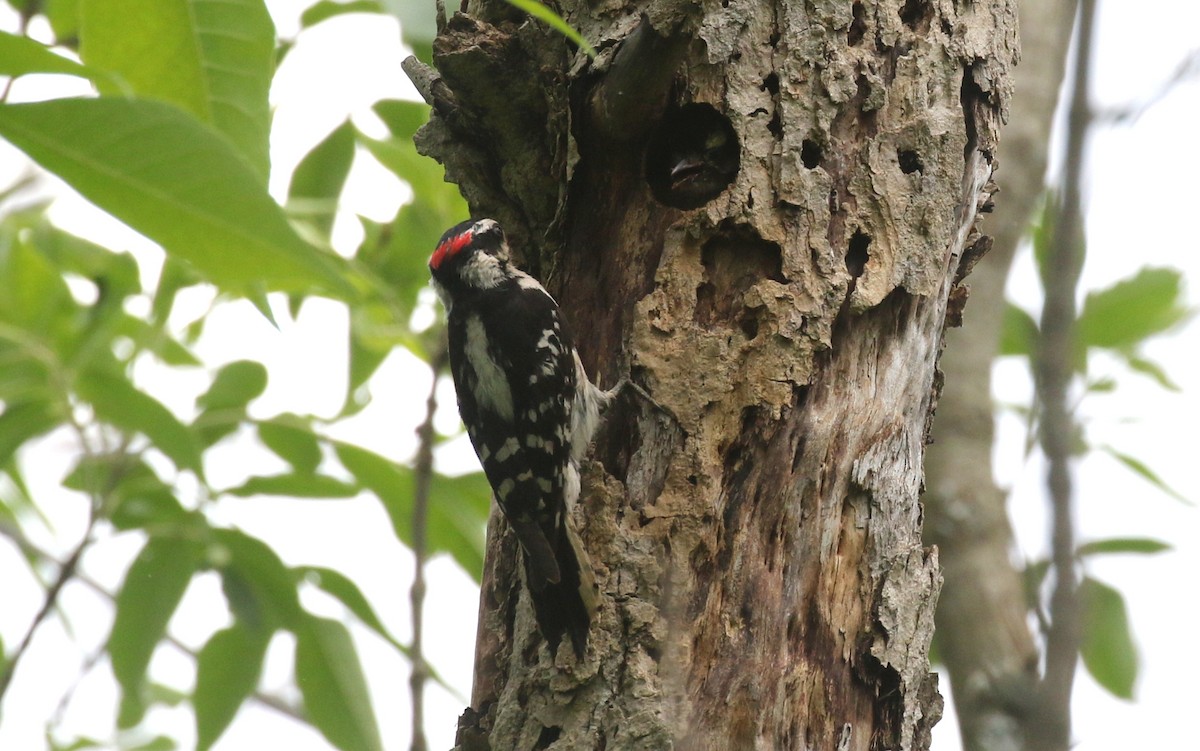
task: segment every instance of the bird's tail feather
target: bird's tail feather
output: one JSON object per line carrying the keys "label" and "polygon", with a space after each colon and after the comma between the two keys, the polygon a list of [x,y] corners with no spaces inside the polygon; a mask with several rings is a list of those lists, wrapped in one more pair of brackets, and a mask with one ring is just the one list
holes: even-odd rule
{"label": "bird's tail feather", "polygon": [[590,626],[597,607],[598,594],[590,561],[576,533],[566,524],[556,546],[555,556],[560,576],[558,582],[548,582],[542,579],[540,588],[533,585],[537,574],[532,570],[528,552],[524,557],[527,581],[537,623],[553,654],[557,653],[558,646],[565,635],[569,638],[576,656],[581,660],[585,654]]}

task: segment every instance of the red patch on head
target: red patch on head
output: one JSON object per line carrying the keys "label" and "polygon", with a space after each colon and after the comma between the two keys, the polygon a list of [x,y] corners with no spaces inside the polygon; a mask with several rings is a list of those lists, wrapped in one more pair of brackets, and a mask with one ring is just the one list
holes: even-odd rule
{"label": "red patch on head", "polygon": [[455,255],[468,245],[472,236],[472,232],[468,231],[461,234],[449,238],[443,242],[437,247],[430,260],[429,265],[431,269],[437,270],[447,257],[451,257]]}

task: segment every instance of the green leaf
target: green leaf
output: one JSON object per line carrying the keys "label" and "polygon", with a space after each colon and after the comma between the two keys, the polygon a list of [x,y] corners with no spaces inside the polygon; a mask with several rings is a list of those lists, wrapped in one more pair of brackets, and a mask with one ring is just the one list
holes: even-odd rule
{"label": "green leaf", "polygon": [[119,372],[112,368],[94,367],[77,378],[76,389],[80,397],[92,405],[99,418],[123,430],[144,435],[180,468],[190,469],[199,476],[203,474],[199,446],[193,433],[156,399],[138,389]]}
{"label": "green leaf", "polygon": [[301,27],[306,29],[316,25],[321,22],[340,15],[351,13],[385,13],[383,3],[379,0],[347,0],[340,2],[333,0],[320,0],[304,10],[300,17]]}
{"label": "green leaf", "polygon": [[1006,302],[1002,324],[1001,340],[998,354],[1002,356],[1015,356],[1032,357],[1036,349],[1039,336],[1038,326],[1030,314],[1010,302]]}
{"label": "green leaf", "polygon": [[[355,582],[336,570],[312,566],[301,566],[293,570],[302,579],[315,585],[340,601],[357,619],[406,656],[411,656],[411,651],[409,647],[401,643],[387,630],[358,586]],[[446,682],[432,666],[426,665],[430,677],[448,691],[457,696],[457,690]]]}
{"label": "green leaf", "polygon": [[178,747],[177,741],[169,736],[160,735],[144,743],[129,747],[126,751],[175,751]]}
{"label": "green leaf", "polygon": [[[90,65],[120,75],[141,97],[172,103],[216,128],[227,137],[253,171],[260,185],[265,186],[269,170],[268,141],[270,118],[268,95],[273,73],[275,36],[273,23],[263,0],[85,0],[82,7],[81,58]],[[111,87],[101,87],[107,93],[114,93]]]}
{"label": "green leaf", "polygon": [[319,439],[305,419],[296,415],[284,414],[256,424],[259,438],[271,451],[290,464],[297,473],[310,474],[315,472],[322,458]]}
{"label": "green leaf", "polygon": [[1185,320],[1189,312],[1182,300],[1182,273],[1176,269],[1162,268],[1143,268],[1134,277],[1122,280],[1107,288],[1087,294],[1078,322],[1078,337],[1085,346],[1124,351],[1132,350],[1153,336],[1163,333]]}
{"label": "green leaf", "polygon": [[[78,309],[60,271],[40,249],[19,236],[0,253],[0,319],[35,335],[36,340],[45,341],[53,350],[60,351],[64,328],[77,329],[70,320],[75,318]],[[3,339],[12,340],[12,335],[4,331]],[[37,349],[26,343],[25,350]]]}
{"label": "green leaf", "polygon": [[151,353],[165,364],[177,367],[194,367],[202,365],[201,361],[195,356],[189,348],[175,339],[166,331],[140,318],[128,315],[122,315],[116,325],[115,334],[126,336],[140,349]]}
{"label": "green leaf", "polygon": [[1192,501],[1168,485],[1161,477],[1142,461],[1132,456],[1119,451],[1110,446],[1103,445],[1095,447],[1108,454],[1139,476],[1163,492],[1175,499],[1190,506]]}
{"label": "green leaf", "polygon": [[41,253],[62,271],[74,273],[95,283],[102,294],[120,300],[141,291],[139,268],[132,254],[125,252],[116,252],[85,239],[66,232],[43,220],[32,230],[31,240]]}
{"label": "green leaf", "polygon": [[431,549],[448,551],[455,560],[477,583],[481,581],[486,543],[486,526],[490,510],[492,491],[483,472],[451,477],[435,473],[431,483],[428,519],[428,538],[431,542]]}
{"label": "green leaf", "polygon": [[83,751],[84,749],[101,748],[107,745],[99,740],[83,737],[76,739],[68,745],[62,746],[53,741],[53,737],[49,739],[53,751]]}
{"label": "green leaf", "polygon": [[123,531],[140,528],[152,533],[181,534],[201,518],[187,511],[175,496],[174,488],[165,482],[143,461],[131,462],[130,457],[119,455],[111,457],[98,457],[98,461],[109,464],[104,473],[88,473],[85,460],[64,482],[64,486],[87,490],[87,482],[98,479],[111,488],[107,494],[108,508],[104,511],[115,528]]}
{"label": "green leaf", "polygon": [[231,409],[244,410],[248,403],[262,394],[265,390],[267,383],[267,370],[260,362],[246,360],[242,360],[228,363],[220,369],[206,393],[198,397],[197,406],[205,411],[210,411]]}
{"label": "green leaf", "polygon": [[1102,554],[1154,554],[1171,550],[1171,545],[1158,540],[1146,538],[1113,538],[1109,539],[1094,541],[1080,545],[1076,548],[1076,554],[1080,556]]}
{"label": "green leaf", "polygon": [[335,746],[343,751],[382,751],[383,747],[360,663],[349,632],[340,622],[309,616],[296,633],[297,640],[295,660],[296,679],[304,699],[307,714],[311,722]]}
{"label": "green leaf", "polygon": [[258,683],[266,650],[270,640],[270,633],[250,628],[236,620],[233,625],[213,634],[197,656],[196,682],[192,700],[195,711],[198,751],[204,751],[212,746],[232,721],[244,700],[252,694]]}
{"label": "green leaf", "polygon": [[305,216],[318,230],[323,237],[329,238],[336,212],[338,200],[353,162],[356,138],[354,127],[350,121],[345,121],[328,135],[308,153],[296,168],[289,187],[288,204],[293,213]]}
{"label": "green leaf", "polygon": [[[480,579],[485,543],[485,527],[490,506],[491,490],[481,472],[454,478],[435,473],[431,481],[428,515],[427,543],[431,553],[447,552],[476,580]],[[335,450],[340,461],[355,478],[381,500],[391,520],[395,534],[406,545],[412,544],[413,471],[365,449],[337,442]]]}
{"label": "green leaf", "polygon": [[294,569],[295,573],[303,579],[315,585],[337,599],[363,623],[405,655],[411,654],[409,648],[398,641],[387,629],[379,618],[361,590],[355,582],[338,571],[324,567],[302,566]]}
{"label": "green leaf", "polygon": [[244,484],[223,491],[229,495],[244,497],[259,495],[271,495],[298,498],[350,498],[359,494],[359,489],[353,485],[329,476],[303,473],[292,473],[279,475],[250,477]]}
{"label": "green leaf", "polygon": [[1086,578],[1080,583],[1079,594],[1083,618],[1083,631],[1080,651],[1085,667],[1097,682],[1115,696],[1125,699],[1133,699],[1133,689],[1138,673],[1138,659],[1129,624],[1125,602],[1120,592],[1092,578]]}
{"label": "green leaf", "polygon": [[164,262],[155,291],[151,312],[151,321],[157,326],[162,327],[166,325],[176,297],[180,290],[200,283],[202,279],[196,274],[192,267],[175,258],[168,256]]}
{"label": "green leaf", "polygon": [[411,545],[412,535],[412,471],[364,448],[338,442],[333,445],[339,460],[358,482],[373,493],[382,501],[391,521],[397,538],[407,545]]}
{"label": "green leaf", "polygon": [[373,112],[384,122],[392,137],[401,141],[410,140],[414,137],[419,128],[429,121],[431,107],[421,102],[395,99],[384,99],[376,102],[372,107]]}
{"label": "green leaf", "polygon": [[1104,377],[1087,383],[1086,390],[1090,393],[1111,393],[1115,391],[1117,387],[1117,383],[1115,379],[1110,377]]}
{"label": "green leaf", "polygon": [[166,628],[202,558],[202,548],[192,540],[167,537],[151,537],[131,565],[116,599],[116,612],[107,646],[113,673],[121,687],[123,696],[120,727],[129,727],[139,722],[144,712],[143,694],[147,668],[154,650],[165,634]]}
{"label": "green leaf", "polygon": [[275,551],[259,539],[234,529],[215,529],[212,534],[215,548],[209,555],[222,575],[223,588],[231,610],[236,618],[259,630],[272,631],[279,627],[293,628],[303,619],[295,579]]}
{"label": "green leaf", "polygon": [[396,14],[400,22],[403,40],[410,46],[417,57],[428,64],[432,62],[432,43],[437,34],[437,6],[433,3],[415,2],[393,4],[391,11]]}
{"label": "green leaf", "polygon": [[33,73],[66,74],[84,77],[95,80],[105,80],[95,70],[53,52],[49,48],[30,38],[0,31],[0,76],[15,77]]}
{"label": "green leaf", "polygon": [[1145,358],[1130,354],[1125,356],[1126,364],[1134,371],[1152,378],[1163,388],[1169,391],[1178,392],[1183,391],[1167,374],[1159,364]]}
{"label": "green leaf", "polygon": [[0,105],[0,134],[100,207],[164,247],[168,254],[187,261],[217,284],[238,294],[267,289],[306,291],[315,288],[352,297],[354,290],[340,273],[339,259],[301,241],[252,171],[221,136],[173,106],[151,101],[102,98],[98,99],[63,99],[28,104]]}
{"label": "green leaf", "polygon": [[57,40],[62,43],[67,43],[78,36],[79,20],[79,6],[82,0],[47,0],[44,8],[44,12]]}
{"label": "green leaf", "polygon": [[49,403],[44,401],[27,401],[15,403],[5,403],[0,414],[0,465],[7,463],[22,446],[30,440],[51,430],[60,423],[59,415]]}
{"label": "green leaf", "polygon": [[597,54],[595,48],[586,41],[579,32],[571,26],[559,15],[536,0],[505,0],[510,4],[545,23],[578,46],[588,57],[595,58]]}

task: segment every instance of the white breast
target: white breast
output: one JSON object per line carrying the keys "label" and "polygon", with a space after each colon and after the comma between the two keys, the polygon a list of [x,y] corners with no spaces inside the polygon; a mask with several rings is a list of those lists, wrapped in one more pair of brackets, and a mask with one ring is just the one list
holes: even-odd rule
{"label": "white breast", "polygon": [[514,416],[513,397],[506,373],[492,357],[488,350],[488,339],[481,319],[476,315],[472,315],[467,318],[465,328],[466,332],[465,355],[476,375],[474,390],[474,396],[479,408],[489,411],[512,423]]}

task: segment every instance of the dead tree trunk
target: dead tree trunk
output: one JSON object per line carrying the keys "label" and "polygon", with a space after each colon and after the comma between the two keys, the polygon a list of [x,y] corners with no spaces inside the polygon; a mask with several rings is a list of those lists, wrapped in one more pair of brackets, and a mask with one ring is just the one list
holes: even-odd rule
{"label": "dead tree trunk", "polygon": [[[628,370],[670,414],[627,401],[615,409],[592,454],[575,520],[595,566],[602,602],[583,662],[562,650],[554,661],[534,628],[511,537],[496,518],[489,537],[472,705],[460,729],[460,747],[503,749],[924,749],[941,704],[926,661],[940,576],[935,554],[921,545],[921,469],[946,314],[961,303],[960,275],[985,244],[974,231],[978,206],[987,198],[991,161],[1015,52],[1015,16],[1008,0],[964,4],[925,0],[877,2],[561,0],[559,10],[601,53],[591,62],[554,33],[497,0],[476,0],[447,21],[435,45],[436,72],[408,67],[436,111],[417,146],[443,162],[477,214],[499,219],[528,269],[548,284],[568,314],[590,373],[609,385]],[[700,166],[671,169],[697,143]]]}

